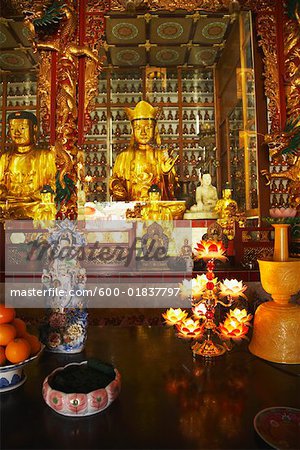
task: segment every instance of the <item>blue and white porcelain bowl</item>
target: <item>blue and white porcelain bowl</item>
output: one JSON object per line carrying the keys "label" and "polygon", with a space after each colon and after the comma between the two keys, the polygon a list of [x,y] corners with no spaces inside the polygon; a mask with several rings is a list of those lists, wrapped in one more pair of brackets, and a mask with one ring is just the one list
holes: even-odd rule
{"label": "blue and white porcelain bowl", "polygon": [[42,345],[40,351],[35,355],[19,363],[4,366],[0,366],[0,393],[6,392],[15,389],[23,384],[26,380],[26,376],[24,372],[24,366],[28,365],[32,361],[39,357],[46,346]]}

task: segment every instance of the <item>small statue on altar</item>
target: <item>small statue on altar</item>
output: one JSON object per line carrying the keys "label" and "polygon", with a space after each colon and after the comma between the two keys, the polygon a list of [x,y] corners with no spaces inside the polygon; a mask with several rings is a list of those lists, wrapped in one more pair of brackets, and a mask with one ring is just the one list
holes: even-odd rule
{"label": "small statue on altar", "polygon": [[180,250],[180,256],[187,257],[191,257],[193,253],[193,251],[191,245],[189,245],[189,242],[187,238],[185,238],[184,241],[184,243]]}
{"label": "small statue on altar", "polygon": [[227,249],[228,245],[228,239],[225,235],[222,228],[220,224],[216,222],[214,222],[207,228],[207,232],[202,236],[202,240],[205,241],[222,242],[225,248]]}
{"label": "small statue on altar", "polygon": [[222,228],[224,233],[230,241],[233,239],[235,234],[235,222],[239,222],[239,226],[244,226],[244,218],[242,214],[238,212],[238,206],[236,201],[232,199],[232,190],[228,182],[226,182],[224,188],[222,191],[222,199],[218,200],[216,205],[215,210],[219,217],[217,221]]}
{"label": "small statue on altar", "polygon": [[218,199],[217,189],[211,184],[211,175],[208,173],[204,173],[201,177],[201,173],[199,169],[199,176],[200,186],[197,187],[196,192],[196,205],[191,206],[190,210],[185,213],[183,218],[187,219],[210,218],[218,218],[214,210]]}
{"label": "small statue on altar", "polygon": [[175,165],[177,158],[173,158],[172,154],[160,147],[161,141],[158,129],[157,119],[160,111],[144,101],[140,101],[133,110],[129,108],[125,109],[131,122],[132,130],[132,136],[131,141],[127,149],[121,152],[116,159],[110,183],[110,191],[114,200],[119,201],[135,200],[140,201],[144,201],[148,200],[150,187],[155,183],[160,187],[162,200],[173,200],[175,196],[175,191],[178,186],[178,180],[175,170]]}
{"label": "small statue on altar", "polygon": [[196,204],[191,207],[190,211],[195,212],[200,212],[205,211],[212,212],[214,209],[218,200],[217,190],[211,183],[211,175],[208,173],[204,173],[201,178],[201,173],[199,173],[199,181],[202,183],[197,187],[196,192]]}
{"label": "small statue on altar", "polygon": [[232,199],[232,190],[230,187],[229,183],[227,182],[224,187],[222,191],[222,199],[218,200],[215,207],[215,211],[216,211],[220,219],[225,219],[230,218],[235,216],[238,210],[238,206],[235,200]]}
{"label": "small statue on altar", "polygon": [[33,113],[25,111],[11,113],[8,117],[9,130],[12,141],[14,145],[13,148],[4,153],[0,157],[0,208],[6,212],[6,217],[14,219],[24,219],[31,218],[37,220],[54,219],[56,210],[51,196],[54,192],[55,188],[56,167],[55,158],[55,151],[44,149],[39,149],[35,147],[37,132],[37,118]]}
{"label": "small statue on altar", "polygon": [[161,192],[159,186],[154,184],[149,188],[148,193],[148,200],[146,204],[141,211],[141,215],[142,219],[152,221],[159,221],[163,220],[164,221],[168,220],[172,221],[173,219],[172,213],[168,207],[161,204]]}

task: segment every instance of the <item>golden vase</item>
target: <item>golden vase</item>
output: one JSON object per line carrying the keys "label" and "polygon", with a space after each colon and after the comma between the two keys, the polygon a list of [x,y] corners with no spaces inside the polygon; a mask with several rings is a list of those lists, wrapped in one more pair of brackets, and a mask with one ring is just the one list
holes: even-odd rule
{"label": "golden vase", "polygon": [[274,225],[275,229],[274,260],[258,260],[262,286],[267,293],[271,294],[272,300],[262,304],[257,308],[254,319],[253,334],[249,349],[253,354],[266,360],[278,363],[291,364],[300,364],[300,306],[290,302],[290,297],[300,291],[300,259],[288,259],[288,225],[284,224]]}

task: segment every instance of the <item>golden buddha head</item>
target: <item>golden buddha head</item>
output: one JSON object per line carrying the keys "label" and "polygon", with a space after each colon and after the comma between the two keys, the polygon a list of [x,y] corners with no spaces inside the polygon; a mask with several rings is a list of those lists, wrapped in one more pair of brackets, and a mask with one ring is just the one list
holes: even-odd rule
{"label": "golden buddha head", "polygon": [[54,192],[50,185],[44,185],[41,191],[40,191],[42,203],[45,204],[53,203],[53,198]]}
{"label": "golden buddha head", "polygon": [[33,113],[25,111],[18,112],[14,112],[8,116],[9,130],[12,141],[19,147],[24,147],[29,146],[35,143],[36,138],[37,134],[37,118]]}
{"label": "golden buddha head", "polygon": [[157,122],[157,118],[160,112],[160,108],[155,108],[147,102],[141,100],[134,109],[125,108],[127,115],[131,122],[134,142],[138,143],[136,144],[147,145],[153,143],[160,144],[160,139],[158,135]]}
{"label": "golden buddha head", "polygon": [[152,184],[148,191],[149,199],[149,201],[160,201],[161,199],[161,191],[158,185],[156,184]]}
{"label": "golden buddha head", "polygon": [[229,183],[227,181],[224,186],[222,192],[224,200],[225,199],[231,199],[232,191],[232,190]]}

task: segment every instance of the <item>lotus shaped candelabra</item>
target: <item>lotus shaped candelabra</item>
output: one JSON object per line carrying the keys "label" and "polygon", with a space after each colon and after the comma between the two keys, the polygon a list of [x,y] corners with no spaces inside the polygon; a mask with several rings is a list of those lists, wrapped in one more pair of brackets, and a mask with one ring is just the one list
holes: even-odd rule
{"label": "lotus shaped candelabra", "polygon": [[[238,307],[241,298],[246,299],[244,292],[246,288],[241,281],[225,279],[223,282],[219,281],[214,272],[215,266],[215,259],[225,260],[225,250],[221,242],[201,241],[195,249],[195,259],[203,259],[207,262],[206,267],[206,274],[198,275],[194,278],[190,280],[184,280],[179,285],[182,299],[190,298],[192,309],[192,317],[188,317],[188,313],[179,309],[175,310],[171,308],[163,314],[166,324],[170,326],[175,326],[178,337],[192,341],[192,350],[194,354],[200,355],[206,357],[213,357],[221,355],[232,348],[232,342],[246,338],[252,316],[247,313],[246,309]],[[217,313],[220,306],[230,309],[227,314],[223,320],[218,320]],[[235,306],[235,310],[230,308]]]}

